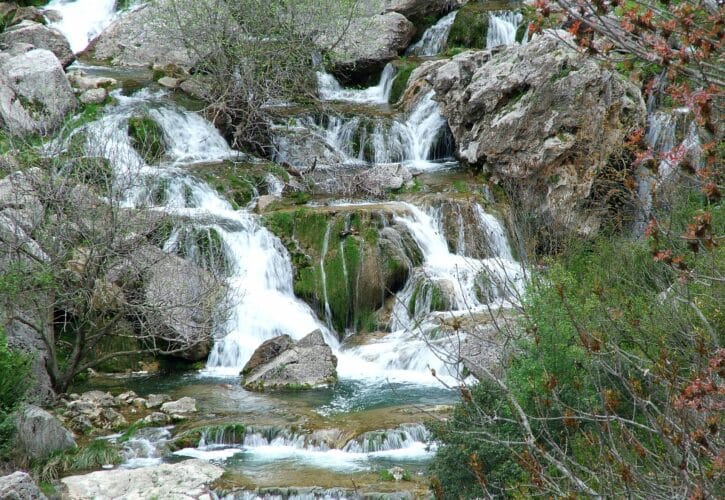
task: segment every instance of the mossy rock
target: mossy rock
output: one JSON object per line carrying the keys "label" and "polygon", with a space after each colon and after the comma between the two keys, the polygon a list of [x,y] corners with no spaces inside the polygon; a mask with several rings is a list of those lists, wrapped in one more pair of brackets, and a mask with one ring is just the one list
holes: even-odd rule
{"label": "mossy rock", "polygon": [[407,59],[402,59],[396,63],[397,73],[392,85],[389,100],[390,105],[398,102],[406,90],[411,74],[420,64],[418,61]]}
{"label": "mossy rock", "polygon": [[485,49],[489,22],[489,14],[492,9],[488,3],[473,1],[463,6],[456,17],[450,31],[447,43],[448,47],[460,47],[481,49]]}
{"label": "mossy rock", "polygon": [[212,186],[236,208],[247,206],[257,195],[267,194],[267,177],[270,173],[284,182],[289,181],[289,175],[284,168],[277,164],[269,162],[260,163],[236,162],[228,160],[217,164],[196,166],[192,171]]}
{"label": "mossy rock", "polygon": [[166,144],[163,130],[160,125],[153,120],[149,115],[145,115],[134,116],[128,119],[128,134],[131,140],[132,145],[144,160],[148,164],[155,164],[159,162],[165,154],[166,150]]}

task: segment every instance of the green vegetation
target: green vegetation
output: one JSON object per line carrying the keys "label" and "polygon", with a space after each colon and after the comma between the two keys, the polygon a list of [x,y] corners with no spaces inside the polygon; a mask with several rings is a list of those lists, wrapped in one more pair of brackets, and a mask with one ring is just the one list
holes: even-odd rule
{"label": "green vegetation", "polygon": [[[212,186],[237,208],[246,206],[259,194],[265,194],[267,187],[267,176],[271,174],[284,181],[289,181],[289,175],[280,165],[273,163],[249,163],[233,162],[228,160],[219,164],[204,165],[193,171]],[[309,194],[301,192],[292,195],[292,203],[301,204],[306,202],[305,198]]]}
{"label": "green vegetation", "polygon": [[122,463],[122,457],[116,445],[106,439],[95,439],[85,446],[58,453],[39,463],[32,464],[34,475],[42,482],[50,482],[67,473],[89,471],[100,468],[104,465],[111,464],[116,465]]}
{"label": "green vegetation", "polygon": [[[11,350],[7,344],[7,340],[4,330],[0,327],[0,377],[0,461],[8,457],[13,449],[15,426],[14,414],[22,402],[29,387],[28,378],[30,374],[30,357]],[[6,284],[0,276],[0,293],[3,293],[3,289]]]}
{"label": "green vegetation", "polygon": [[418,63],[404,58],[397,63],[397,73],[393,82],[389,98],[389,103],[394,104],[399,101],[406,89],[410,76],[414,70],[418,67]]}
{"label": "green vegetation", "polygon": [[147,164],[156,164],[164,156],[166,148],[163,130],[152,118],[147,115],[129,117],[128,124],[128,134],[131,140],[131,143]]}
{"label": "green vegetation", "polygon": [[[690,195],[669,214],[667,234],[672,234],[670,253],[657,250],[655,243],[663,244],[664,228],[647,243],[618,237],[570,245],[567,254],[548,260],[546,270],[534,276],[524,299],[525,318],[519,320],[523,336],[500,377],[476,372],[482,383],[462,391],[463,400],[448,421],[432,425],[434,437],[443,443],[432,465],[433,488],[439,498],[466,498],[476,496],[529,497],[542,491],[581,492],[584,487],[571,478],[577,477],[586,487],[605,496],[619,497],[629,490],[633,496],[649,497],[660,488],[678,488],[678,474],[683,458],[678,445],[687,436],[698,436],[699,443],[686,452],[688,476],[705,491],[711,491],[720,466],[708,449],[719,449],[723,442],[714,424],[718,422],[716,396],[706,381],[715,381],[724,362],[720,348],[725,337],[725,318],[722,307],[725,249],[707,244],[707,234],[722,234],[725,227],[722,205],[708,205],[700,195]],[[677,236],[689,232],[692,216],[706,219],[697,243]],[[551,465],[556,462],[565,464],[561,470]],[[531,435],[532,446],[524,445]]]}
{"label": "green vegetation", "polygon": [[483,2],[471,1],[461,8],[452,26],[448,39],[448,47],[458,47],[482,49],[486,46],[489,19],[489,15],[491,8],[487,3]]}

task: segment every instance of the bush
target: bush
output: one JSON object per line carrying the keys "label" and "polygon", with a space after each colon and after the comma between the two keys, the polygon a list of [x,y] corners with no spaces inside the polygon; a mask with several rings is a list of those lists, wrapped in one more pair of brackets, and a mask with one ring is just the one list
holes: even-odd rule
{"label": "bush", "polygon": [[30,360],[27,356],[14,352],[9,349],[4,331],[0,327],[0,375],[0,421],[0,460],[5,459],[12,450],[15,428],[14,413],[22,402],[28,387],[28,378],[30,370]]}
{"label": "bush", "polygon": [[147,116],[132,116],[128,121],[128,133],[133,146],[148,164],[155,164],[162,158],[165,153],[165,142],[163,130],[155,121]]}

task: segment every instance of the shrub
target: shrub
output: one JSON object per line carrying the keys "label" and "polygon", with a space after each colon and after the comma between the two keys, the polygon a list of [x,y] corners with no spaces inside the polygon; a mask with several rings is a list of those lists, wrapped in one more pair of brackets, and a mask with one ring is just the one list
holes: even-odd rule
{"label": "shrub", "polygon": [[30,371],[30,357],[12,351],[8,346],[4,331],[0,328],[0,375],[0,421],[0,460],[6,457],[12,450],[13,441],[15,430],[14,413],[18,408],[24,397],[29,386],[27,379]]}

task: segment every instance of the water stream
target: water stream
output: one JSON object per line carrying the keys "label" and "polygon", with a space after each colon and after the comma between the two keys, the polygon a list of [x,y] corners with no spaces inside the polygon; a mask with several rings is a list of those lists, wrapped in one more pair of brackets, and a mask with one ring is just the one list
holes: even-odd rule
{"label": "water stream", "polygon": [[458,12],[454,10],[442,18],[436,23],[425,31],[420,40],[406,50],[406,54],[420,56],[434,56],[440,53],[445,47],[446,42]]}
{"label": "water stream", "polygon": [[117,0],[53,0],[45,7],[59,12],[62,19],[56,23],[52,23],[51,26],[61,31],[69,41],[73,53],[79,53],[85,50],[91,41],[116,19],[116,6]]}

